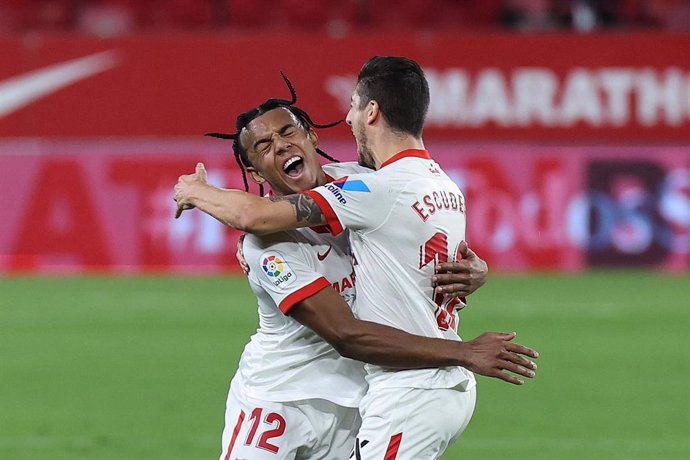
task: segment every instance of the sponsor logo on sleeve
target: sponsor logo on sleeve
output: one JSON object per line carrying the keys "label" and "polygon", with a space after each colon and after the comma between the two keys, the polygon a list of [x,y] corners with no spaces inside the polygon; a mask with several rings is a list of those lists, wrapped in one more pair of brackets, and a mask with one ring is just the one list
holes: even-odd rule
{"label": "sponsor logo on sleeve", "polygon": [[339,188],[345,191],[360,192],[370,192],[370,190],[366,184],[361,180],[356,179],[351,181],[348,177],[344,177],[332,183]]}
{"label": "sponsor logo on sleeve", "polygon": [[345,204],[347,203],[347,201],[343,196],[340,188],[336,187],[333,183],[325,184],[325,188],[333,194],[340,203]]}
{"label": "sponsor logo on sleeve", "polygon": [[347,203],[347,199],[343,196],[342,191],[353,192],[363,192],[368,193],[370,190],[364,181],[356,179],[351,180],[346,176],[333,182],[326,184],[325,188],[332,193],[340,203],[345,204]]}
{"label": "sponsor logo on sleeve", "polygon": [[263,271],[266,276],[275,287],[284,287],[290,285],[296,278],[296,276],[282,255],[276,252],[270,252],[262,255],[260,258]]}

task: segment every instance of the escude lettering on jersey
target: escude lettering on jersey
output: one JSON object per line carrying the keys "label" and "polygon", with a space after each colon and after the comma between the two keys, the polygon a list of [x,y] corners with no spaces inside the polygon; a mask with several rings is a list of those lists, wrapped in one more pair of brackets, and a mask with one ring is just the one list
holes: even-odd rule
{"label": "escude lettering on jersey", "polygon": [[443,190],[436,190],[419,197],[416,201],[412,203],[411,207],[419,218],[425,222],[433,215],[437,212],[442,211],[458,212],[464,215],[465,209],[465,204],[463,195],[459,192]]}
{"label": "escude lettering on jersey", "polygon": [[285,257],[277,251],[270,251],[262,254],[259,258],[263,272],[273,285],[277,287],[286,287],[292,284],[297,277],[288,264]]}

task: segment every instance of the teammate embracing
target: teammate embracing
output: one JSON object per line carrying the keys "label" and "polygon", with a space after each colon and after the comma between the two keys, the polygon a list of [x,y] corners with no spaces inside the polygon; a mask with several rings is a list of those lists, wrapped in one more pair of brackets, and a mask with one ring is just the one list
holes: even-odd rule
{"label": "teammate embracing", "polygon": [[[261,312],[261,296],[294,318],[295,334],[261,337],[262,345],[273,345],[272,354],[253,361],[249,355],[247,369],[255,370],[275,359],[291,360],[295,347],[302,350],[314,348],[315,342],[304,339],[304,324],[320,335],[342,355],[366,361],[366,379],[369,385],[359,406],[362,419],[352,456],[365,459],[437,459],[467,426],[475,404],[474,380],[471,370],[514,383],[523,383],[503,369],[531,378],[536,365],[521,355],[536,357],[537,352],[511,342],[515,334],[487,333],[463,343],[457,334],[457,310],[461,305],[456,298],[436,294],[429,280],[436,264],[457,259],[464,247],[465,205],[462,194],[425,150],[420,136],[429,98],[427,83],[419,66],[406,58],[372,58],[361,70],[348,119],[357,141],[360,164],[378,169],[373,173],[339,172],[340,179],[327,183],[317,172],[316,189],[300,195],[286,195],[306,189],[310,170],[309,145],[316,146],[316,137],[285,108],[271,110],[253,121],[274,117],[262,126],[260,122],[240,133],[239,145],[248,148],[252,177],[275,185],[291,184],[287,178],[303,180],[299,186],[284,188],[270,201],[242,192],[216,189],[206,184],[202,167],[195,175],[182,177],[175,191],[180,210],[193,205],[233,227],[258,234],[327,224],[334,235],[327,240],[324,234],[308,230],[257,239],[244,247],[260,302],[261,321],[285,331],[288,318]],[[337,240],[348,227],[358,291],[353,307],[356,317],[340,302],[331,287],[348,269],[326,281],[319,277],[321,258],[348,254]],[[290,422],[276,410],[270,417],[250,404],[240,411],[229,444],[254,441],[259,419],[271,427],[270,436],[285,432]],[[288,376],[268,374],[243,387],[246,395],[262,383],[276,391],[292,382]],[[315,366],[311,375],[333,391],[327,380],[331,373]],[[337,453],[276,457],[281,458],[346,458]],[[305,426],[315,426],[310,415],[315,404],[295,410],[306,417]],[[280,245],[287,241],[298,251],[282,254]],[[296,295],[281,290],[293,283],[300,286]],[[243,438],[243,419],[255,420]],[[233,456],[263,457],[232,451]],[[275,180],[265,175],[271,171],[279,173]],[[235,380],[245,379],[242,366]],[[335,390],[343,398],[348,393]],[[289,362],[285,369],[296,369]]]}

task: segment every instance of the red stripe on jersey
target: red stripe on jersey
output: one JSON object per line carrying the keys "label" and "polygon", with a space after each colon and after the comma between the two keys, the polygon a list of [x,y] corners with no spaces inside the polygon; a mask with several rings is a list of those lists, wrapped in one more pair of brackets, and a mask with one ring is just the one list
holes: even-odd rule
{"label": "red stripe on jersey", "polygon": [[419,149],[409,149],[400,152],[396,154],[381,164],[379,169],[392,163],[403,158],[412,157],[427,159],[432,159],[428,151]]}
{"label": "red stripe on jersey", "polygon": [[293,292],[283,299],[278,308],[285,314],[296,304],[309,297],[315,294],[321,290],[331,285],[329,281],[324,277],[320,277],[314,281],[298,290]]}
{"label": "red stripe on jersey", "polygon": [[399,449],[402,437],[402,433],[394,434],[390,439],[389,444],[384,457],[384,460],[395,460]]}
{"label": "red stripe on jersey", "polygon": [[312,190],[304,192],[314,199],[324,216],[326,217],[327,223],[331,230],[331,234],[335,236],[339,234],[343,231],[343,227],[338,219],[336,214],[328,201],[322,196],[319,193]]}
{"label": "red stripe on jersey", "polygon": [[224,460],[229,460],[232,451],[238,435],[245,416],[245,412],[241,411],[239,416],[230,441],[227,453]]}

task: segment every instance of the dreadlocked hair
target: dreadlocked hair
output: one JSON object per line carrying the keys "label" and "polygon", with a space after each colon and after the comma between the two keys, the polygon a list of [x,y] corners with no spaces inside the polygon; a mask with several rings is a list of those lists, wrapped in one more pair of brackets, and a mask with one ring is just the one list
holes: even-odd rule
{"label": "dreadlocked hair", "polygon": [[[281,75],[289,90],[291,95],[291,100],[275,98],[270,99],[253,109],[240,114],[236,120],[236,129],[235,133],[222,133],[214,132],[204,134],[207,136],[231,140],[233,141],[233,151],[235,159],[241,170],[245,191],[249,191],[249,184],[247,179],[246,168],[252,166],[246,150],[242,145],[240,141],[240,134],[251,121],[269,111],[278,108],[284,108],[293,114],[300,124],[305,128],[309,130],[316,128],[322,129],[336,126],[344,121],[342,119],[332,123],[326,124],[318,124],[313,121],[306,111],[294,105],[297,101],[297,95],[293,86],[285,74],[281,72]],[[335,159],[319,148],[316,148],[316,152],[321,156],[333,162],[339,162],[339,160]],[[260,196],[264,194],[263,184],[259,184]]]}

